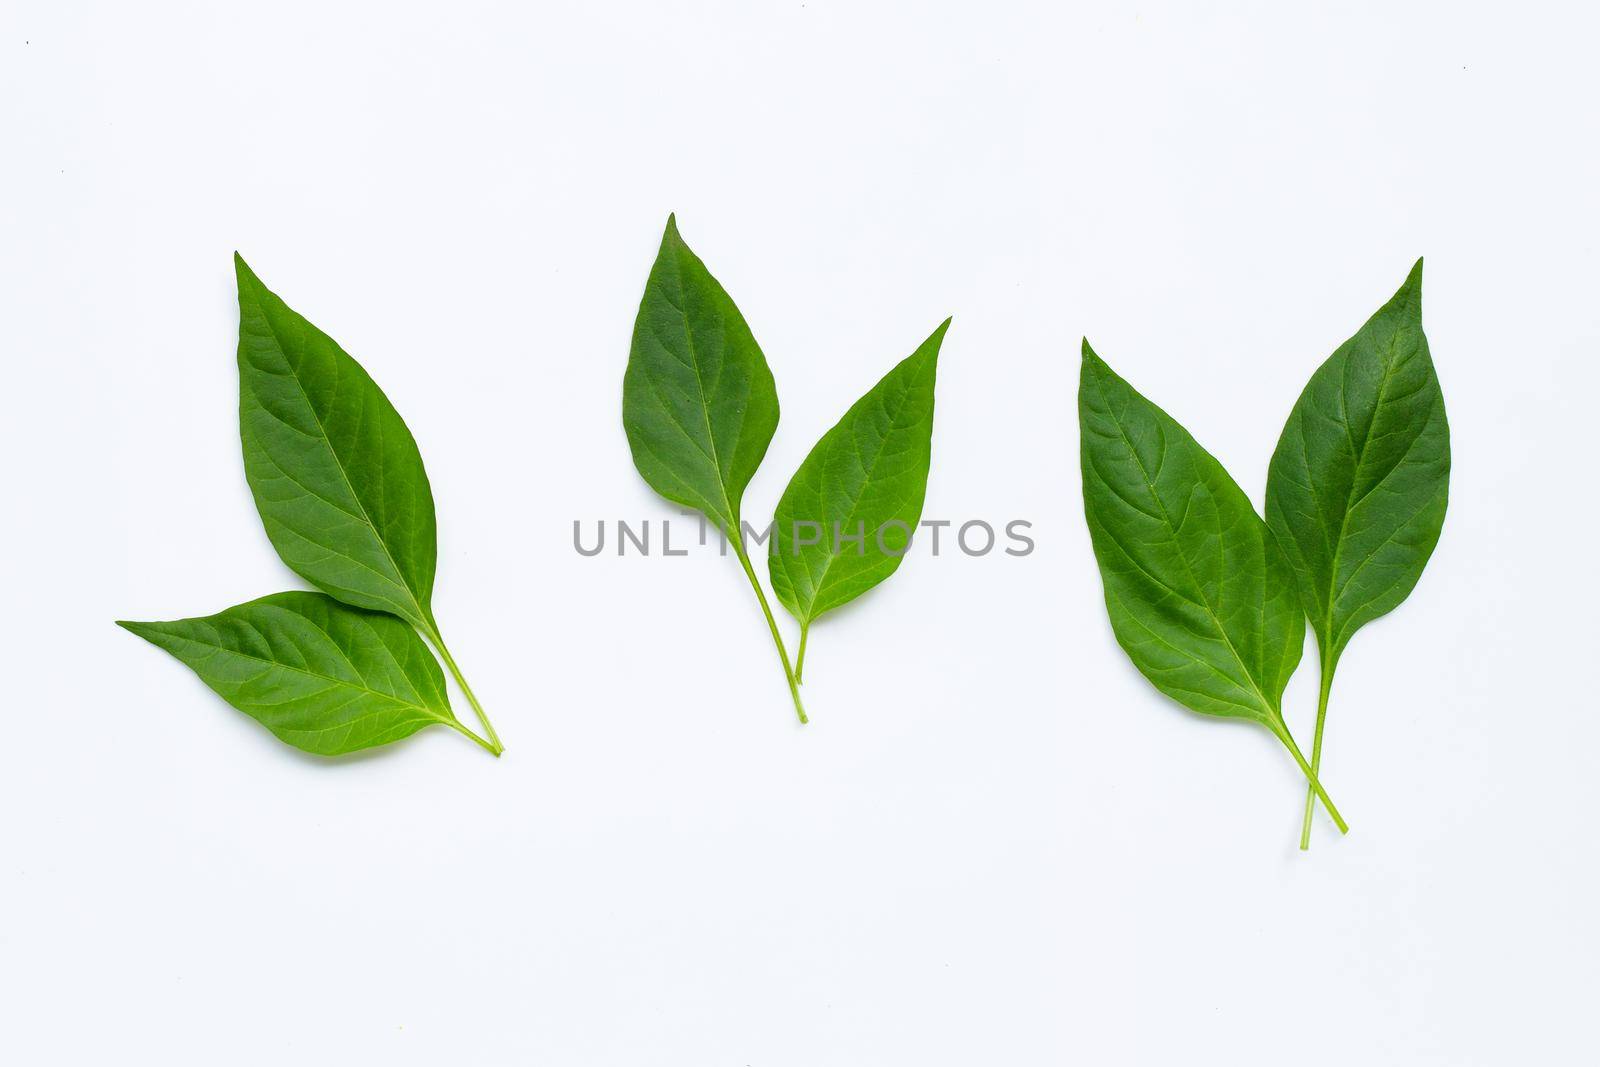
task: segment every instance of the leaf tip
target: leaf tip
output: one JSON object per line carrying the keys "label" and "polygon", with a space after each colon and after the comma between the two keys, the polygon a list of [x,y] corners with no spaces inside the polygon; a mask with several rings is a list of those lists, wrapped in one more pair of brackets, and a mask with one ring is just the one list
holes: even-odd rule
{"label": "leaf tip", "polygon": [[927,367],[930,373],[937,365],[945,335],[953,318],[948,316],[917,348],[902,364],[909,365],[916,362]]}
{"label": "leaf tip", "polygon": [[236,250],[233,257],[237,282],[241,293],[247,286],[256,287],[261,287],[261,282],[253,270]]}
{"label": "leaf tip", "polygon": [[658,256],[688,250],[688,245],[682,236],[677,223],[675,213],[669,213],[667,221],[661,238]]}
{"label": "leaf tip", "polygon": [[1086,336],[1081,339],[1081,358],[1084,363],[1090,363],[1098,361],[1098,356],[1091,346]]}
{"label": "leaf tip", "polygon": [[117,626],[148,641],[151,628],[149,623],[125,620],[114,620]]}
{"label": "leaf tip", "polygon": [[1391,302],[1391,306],[1405,308],[1413,312],[1420,312],[1424,259],[1419,256]]}

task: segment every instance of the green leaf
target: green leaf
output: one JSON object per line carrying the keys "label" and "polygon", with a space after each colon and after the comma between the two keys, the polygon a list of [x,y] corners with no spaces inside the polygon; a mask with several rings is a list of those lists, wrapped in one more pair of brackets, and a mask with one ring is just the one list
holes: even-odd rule
{"label": "green leaf", "polygon": [[232,607],[212,616],[167,622],[118,622],[123,627],[173,654],[232,706],[257,720],[284,742],[311,753],[332,756],[390,743],[436,723],[466,732],[452,714],[439,667],[413,628],[388,615],[358,610],[316,592],[284,592]]}
{"label": "green leaf", "polygon": [[769,572],[775,595],[801,624],[802,636],[817,617],[846,603],[883,581],[899,567],[922,512],[930,464],[936,369],[941,343],[950,322],[947,318],[922,345],[851,406],[840,421],[826,432],[799,467],[778,503],[769,550]]}
{"label": "green leaf", "polygon": [[[1317,638],[1321,663],[1321,682],[1311,764],[1318,771],[1333,673],[1355,631],[1399,605],[1415,586],[1438,541],[1447,508],[1450,447],[1444,404],[1421,321],[1422,262],[1420,258],[1395,296],[1316,370],[1291,412],[1271,461],[1267,487],[1267,519],[1296,573],[1299,590]],[[1300,838],[1302,850],[1309,847],[1310,802]]]}
{"label": "green leaf", "polygon": [[762,460],[777,427],[779,408],[773,378],[762,353],[733,301],[679,235],[674,215],[669,217],[658,254],[650,272],[636,320],[623,388],[623,422],[636,468],[652,488],[668,499],[699,511],[723,528],[757,597],[781,662],[799,722],[807,722],[795,676],[769,605],[747,554],[740,519],[743,492]]}
{"label": "green leaf", "polygon": [[1270,730],[1285,745],[1341,830],[1348,829],[1288,731],[1281,713],[1282,693],[1302,654],[1305,626],[1291,569],[1274,537],[1226,470],[1179,424],[1113,372],[1084,341],[1079,395],[1080,451],[1085,511],[1115,636],[1136,667],[1160,690],[1197,713],[1253,721]]}
{"label": "green leaf", "polygon": [[1195,712],[1257,721],[1276,731],[1281,721],[1281,694],[1301,656],[1305,626],[1288,563],[1240,487],[1183,427],[1118,376],[1084,343],[1079,398],[1081,457],[1085,509],[1114,632],[1135,665],[1157,687]]}
{"label": "green leaf", "polygon": [[430,601],[436,566],[435,512],[430,486],[416,443],[398,412],[365,370],[334,341],[268,290],[239,256],[235,256],[240,310],[239,364],[241,393],[241,433],[247,479],[270,539],[286,564],[312,584],[351,606],[393,613],[420,627],[431,626]]}
{"label": "green leaf", "polygon": [[1421,323],[1422,263],[1420,259],[1396,295],[1316,370],[1292,410],[1270,463],[1265,514],[1297,575],[1305,607],[1330,673],[1355,631],[1399,605],[1414,588],[1439,539],[1447,505],[1450,449],[1444,402]]}
{"label": "green leaf", "polygon": [[699,511],[731,531],[738,531],[742,494],[763,458],[778,424],[779,408],[774,382],[766,360],[732,299],[680,236],[674,217],[670,217],[637,316],[624,382],[623,422],[636,467],[649,485],[666,498]]}

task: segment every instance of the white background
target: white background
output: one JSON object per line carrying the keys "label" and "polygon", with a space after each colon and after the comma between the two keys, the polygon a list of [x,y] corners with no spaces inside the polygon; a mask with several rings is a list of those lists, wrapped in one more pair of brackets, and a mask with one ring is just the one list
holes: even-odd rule
{"label": "white background", "polygon": [[[618,1065],[1475,1064],[1587,1062],[1597,981],[1592,537],[1598,341],[1596,17],[1590,5],[656,3],[374,5],[5,3],[0,26],[0,446],[5,478],[5,729],[0,751],[0,1058],[12,1063]],[[1353,826],[1343,840],[1320,818],[1310,854],[1295,850],[1304,785],[1266,732],[1191,716],[1144,683],[1113,643],[1080,510],[1075,395],[1079,335],[1196,434],[1260,502],[1267,460],[1292,401],[1315,366],[1393,292],[1418,254],[1426,257],[1425,319],[1452,420],[1455,466],[1444,538],[1415,595],[1349,648],[1331,709],[1325,780]],[[197,615],[299,583],[269,548],[242,479],[236,424],[232,250],[371,369],[415,431],[434,483],[441,532],[437,616],[510,748],[499,762],[443,729],[361,758],[327,762],[291,751],[111,620]],[[620,424],[620,385],[636,305],[668,210],[740,304],[774,368],[784,417],[745,511],[762,520],[817,435],[948,313],[927,516],[1033,521],[1039,550],[1027,559],[914,553],[891,581],[813,631],[805,690],[814,725],[798,728],[752,595],[732,559],[579,558],[570,523],[675,516],[634,473]],[[1291,728],[1309,740],[1316,671],[1304,663],[1287,697]]]}

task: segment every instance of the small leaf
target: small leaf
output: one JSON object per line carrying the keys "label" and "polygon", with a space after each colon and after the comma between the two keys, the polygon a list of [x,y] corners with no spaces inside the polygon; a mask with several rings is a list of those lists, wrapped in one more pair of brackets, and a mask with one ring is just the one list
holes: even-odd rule
{"label": "small leaf", "polygon": [[1422,264],[1420,259],[1396,295],[1314,373],[1292,410],[1270,464],[1265,514],[1296,572],[1305,606],[1329,675],[1356,630],[1399,605],[1414,588],[1439,539],[1447,505],[1451,447],[1443,399],[1421,323]]}
{"label": "small leaf", "polygon": [[941,343],[950,322],[947,318],[921,346],[865,393],[819,441],[796,471],[777,505],[769,553],[769,572],[775,594],[805,630],[819,616],[852,600],[890,576],[900,565],[922,512],[930,464],[936,370]]}
{"label": "small leaf", "polygon": [[1240,487],[1183,427],[1118,376],[1084,342],[1079,399],[1084,507],[1104,587],[1106,604],[1117,639],[1137,667],[1158,688],[1197,713],[1254,720],[1286,738],[1281,721],[1281,696],[1302,652],[1305,624],[1288,562]]}
{"label": "small leaf", "polygon": [[394,742],[434,723],[461,729],[449,706],[440,668],[412,627],[388,615],[357,610],[317,592],[284,592],[230,608],[213,616],[168,622],[118,622],[121,626],[171,653],[235,708],[257,720],[283,741],[308,752],[331,756]]}
{"label": "small leaf", "polygon": [[404,421],[368,373],[336,343],[268,290],[239,256],[235,256],[240,310],[239,370],[241,435],[247,479],[270,539],[284,561],[310,583],[351,606],[393,613],[428,631],[434,628],[430,603],[436,564],[435,512],[431,489],[418,448]]}
{"label": "small leaf", "polygon": [[624,382],[623,422],[636,467],[649,485],[665,498],[698,510],[730,532],[738,531],[742,494],[763,458],[778,424],[779,408],[774,382],[766,360],[733,301],[680,236],[674,218],[670,217],[637,316]]}

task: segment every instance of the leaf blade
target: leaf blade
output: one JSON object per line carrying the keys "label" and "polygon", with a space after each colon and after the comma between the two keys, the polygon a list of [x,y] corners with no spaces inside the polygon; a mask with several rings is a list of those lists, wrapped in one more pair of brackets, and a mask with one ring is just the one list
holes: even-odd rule
{"label": "leaf blade", "polygon": [[743,492],[763,459],[780,417],[777,396],[769,366],[735,303],[679,234],[675,218],[670,216],[640,304],[624,380],[623,423],[635,465],[644,480],[663,497],[699,511],[731,531],[737,531]]}
{"label": "leaf blade", "polygon": [[1258,721],[1278,732],[1283,690],[1302,653],[1305,621],[1286,559],[1239,486],[1179,423],[1117,376],[1084,341],[1079,395],[1080,449],[1085,511],[1114,634],[1136,667],[1161,691],[1198,713]]}
{"label": "leaf blade", "polygon": [[270,595],[208,616],[164,622],[118,622],[120,626],[175,656],[230,705],[259,722],[285,743],[317,755],[339,755],[397,741],[431,724],[458,726],[445,692],[443,673],[414,630],[403,621],[386,614],[352,609],[326,594],[294,591]]}
{"label": "leaf blade", "polygon": [[1355,631],[1399,605],[1414,588],[1439,539],[1448,502],[1449,434],[1442,395],[1421,321],[1422,260],[1418,261],[1396,294],[1318,368],[1295,403],[1269,466],[1266,516],[1295,571],[1305,608],[1330,673]]}
{"label": "leaf blade", "polygon": [[364,368],[329,337],[267,289],[241,257],[235,256],[240,308],[240,426],[247,480],[269,538],[285,563],[314,586],[351,606],[395,614],[422,628],[431,626],[431,596],[436,566],[436,524],[431,487],[416,443],[402,418]]}
{"label": "leaf blade", "polygon": [[[777,506],[769,550],[769,576],[776,596],[803,627],[881,583],[898,569],[921,515],[930,467],[937,357],[950,322],[947,318],[919,347],[868,390],[816,444],[792,477]],[[860,536],[860,544],[844,540]]]}

